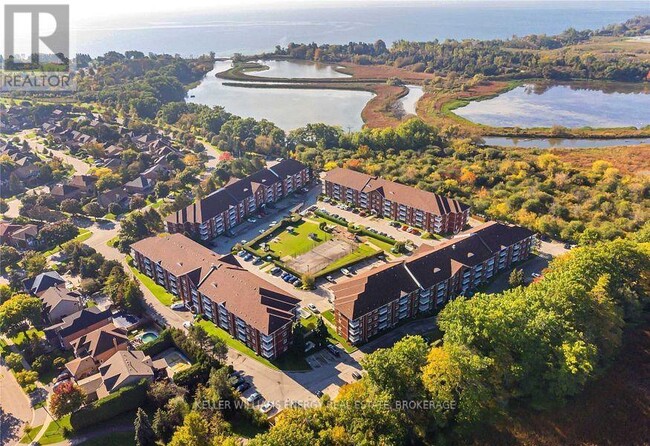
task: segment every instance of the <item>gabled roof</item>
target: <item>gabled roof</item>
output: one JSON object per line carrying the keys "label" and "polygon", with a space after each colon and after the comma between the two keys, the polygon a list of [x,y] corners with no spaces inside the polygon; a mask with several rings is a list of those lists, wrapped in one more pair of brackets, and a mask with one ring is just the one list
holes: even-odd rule
{"label": "gabled roof", "polygon": [[51,287],[41,294],[40,297],[45,307],[48,312],[57,307],[61,302],[69,302],[81,305],[81,294],[71,290],[67,290],[63,284]]}
{"label": "gabled roof", "polygon": [[80,188],[76,186],[69,184],[57,184],[50,190],[50,194],[57,197],[65,197],[79,192]]}
{"label": "gabled roof", "polygon": [[92,371],[96,366],[94,359],[90,356],[85,356],[76,358],[66,363],[65,366],[70,373],[76,378],[87,373],[88,371]]}
{"label": "gabled roof", "polygon": [[145,189],[149,187],[153,184],[152,181],[141,175],[134,179],[135,180],[130,181],[125,184],[125,187],[131,187],[141,189]]}
{"label": "gabled roof", "polygon": [[43,292],[49,288],[60,284],[64,284],[65,280],[60,276],[58,272],[54,271],[49,271],[40,274],[32,278],[27,279],[23,281],[24,286],[27,290],[33,294],[37,295]]}
{"label": "gabled roof", "polygon": [[11,235],[12,240],[18,240],[25,241],[31,238],[37,237],[39,232],[38,226],[33,224],[27,224],[14,231]]}
{"label": "gabled roof", "polygon": [[94,358],[99,355],[117,347],[128,343],[129,341],[125,331],[116,327],[111,322],[97,329],[78,338],[71,343],[78,356],[86,354]]}
{"label": "gabled roof", "polygon": [[22,228],[22,226],[20,225],[14,224],[7,222],[0,222],[0,237],[3,237],[8,236],[12,234],[16,231]]}
{"label": "gabled roof", "polygon": [[72,186],[81,187],[86,187],[94,185],[98,179],[95,175],[73,175],[68,183],[68,184]]}
{"label": "gabled roof", "polygon": [[100,322],[104,321],[108,324],[110,322],[111,314],[111,310],[101,310],[97,307],[93,307],[89,308],[85,308],[77,312],[63,318],[63,322],[55,327],[59,330],[59,335],[63,338],[67,337],[87,328]]}
{"label": "gabled roof", "polygon": [[141,351],[137,350],[129,350],[127,351],[119,351],[110,357],[99,369],[104,385],[109,393],[115,388],[119,388],[129,377],[144,378],[148,378],[153,377],[154,373],[151,365],[151,359]]}
{"label": "gabled roof", "polygon": [[274,174],[283,179],[291,175],[294,175],[298,173],[303,171],[307,167],[302,163],[293,159],[283,159],[283,160],[269,168]]}

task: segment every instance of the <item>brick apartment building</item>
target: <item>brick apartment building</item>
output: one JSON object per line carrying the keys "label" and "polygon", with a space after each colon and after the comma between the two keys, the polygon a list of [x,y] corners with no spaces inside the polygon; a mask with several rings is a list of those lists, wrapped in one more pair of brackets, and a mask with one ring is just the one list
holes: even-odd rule
{"label": "brick apartment building", "polygon": [[135,243],[131,246],[133,258],[137,268],[171,293],[181,298],[187,307],[192,307],[237,339],[243,342],[259,355],[269,359],[276,358],[290,347],[292,323],[297,319],[299,300],[242,267],[236,257],[231,255],[220,256],[181,234],[172,234],[164,237],[151,237]]}
{"label": "brick apartment building", "polygon": [[216,237],[242,222],[247,217],[257,213],[268,204],[277,202],[308,183],[310,178],[308,167],[298,161],[291,159],[284,159],[271,167],[263,169],[243,179],[233,179],[225,186],[202,199],[193,203],[186,208],[167,216],[165,222],[169,233],[186,233],[200,235],[201,240],[209,240]]}
{"label": "brick apartment building", "polygon": [[463,294],[490,279],[495,274],[528,257],[535,242],[534,233],[522,227],[490,222],[463,233],[448,241],[436,246],[422,245],[409,259],[388,263],[333,286],[332,290],[335,295],[334,305],[337,330],[345,339],[355,344],[362,343],[380,332],[390,329],[402,320],[410,318],[420,313],[428,313],[441,306],[459,294]]}
{"label": "brick apartment building", "polygon": [[396,220],[432,233],[457,233],[468,223],[470,206],[456,200],[359,172],[342,168],[335,168],[325,174],[323,184],[323,194],[329,197],[367,210],[379,216]]}

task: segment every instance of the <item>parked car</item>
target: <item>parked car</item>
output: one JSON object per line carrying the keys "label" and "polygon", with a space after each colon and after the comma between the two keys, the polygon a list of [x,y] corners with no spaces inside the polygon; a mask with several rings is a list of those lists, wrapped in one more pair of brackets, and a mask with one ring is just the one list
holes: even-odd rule
{"label": "parked car", "polygon": [[248,218],[247,221],[250,223],[256,223],[256,219],[252,218]]}
{"label": "parked car", "polygon": [[247,254],[248,253],[244,250],[240,250],[237,254],[240,258],[244,258]]}
{"label": "parked car", "polygon": [[247,242],[247,240],[243,239],[240,241],[240,244],[245,245]]}
{"label": "parked car", "polygon": [[354,379],[359,380],[363,377],[362,376],[358,371],[353,371],[352,374],[351,374]]}
{"label": "parked car", "polygon": [[352,274],[347,268],[341,268],[340,272],[345,275],[349,277],[353,275]]}
{"label": "parked car", "polygon": [[336,282],[332,276],[330,275],[328,275],[325,277],[328,282],[332,283],[336,283]]}
{"label": "parked car", "polygon": [[323,392],[321,390],[317,390],[319,391],[315,391],[317,392],[315,393],[318,398],[321,398],[323,396]]}
{"label": "parked car", "polygon": [[177,311],[181,310],[185,310],[186,308],[185,304],[182,302],[175,302],[171,304],[170,308],[173,310]]}
{"label": "parked car", "polygon": [[260,257],[256,256],[255,256],[253,261],[253,265],[254,264],[258,265],[256,264],[262,263],[262,259]]}
{"label": "parked car", "polygon": [[184,321],[186,322],[182,322],[184,323],[182,324],[185,329],[189,330],[190,328],[193,324],[193,322],[191,321]]}
{"label": "parked car", "polygon": [[301,279],[300,281],[299,279],[294,282],[293,283],[294,287],[298,288],[303,286],[301,285],[303,285]]}
{"label": "parked car", "polygon": [[249,389],[251,386],[251,384],[249,382],[245,381],[238,385],[236,389],[239,393],[242,393]]}
{"label": "parked car", "polygon": [[319,312],[318,308],[312,303],[311,303],[307,305],[307,306],[312,312],[317,313]]}
{"label": "parked car", "polygon": [[289,273],[285,272],[283,272],[280,276],[280,278],[284,280],[285,278],[289,276]]}
{"label": "parked car", "polygon": [[65,371],[61,372],[56,378],[56,383],[70,379],[71,376],[69,372]]}
{"label": "parked car", "polygon": [[236,389],[237,388],[245,382],[244,378],[240,376],[238,377],[231,378],[231,382],[230,380],[231,387]]}
{"label": "parked car", "polygon": [[281,268],[277,267],[275,267],[271,269],[270,272],[272,275],[276,275],[280,273],[282,271]]}
{"label": "parked car", "polygon": [[335,356],[338,357],[340,356],[340,352],[339,351],[334,345],[330,344],[327,345],[327,350]]}
{"label": "parked car", "polygon": [[541,276],[541,274],[534,272],[530,275],[534,278],[540,278]]}
{"label": "parked car", "polygon": [[268,401],[263,405],[262,405],[260,409],[263,413],[267,413],[271,411],[274,407],[273,403],[272,403],[269,401]]}
{"label": "parked car", "polygon": [[262,399],[262,395],[258,392],[254,392],[247,398],[247,402],[252,404],[261,399]]}

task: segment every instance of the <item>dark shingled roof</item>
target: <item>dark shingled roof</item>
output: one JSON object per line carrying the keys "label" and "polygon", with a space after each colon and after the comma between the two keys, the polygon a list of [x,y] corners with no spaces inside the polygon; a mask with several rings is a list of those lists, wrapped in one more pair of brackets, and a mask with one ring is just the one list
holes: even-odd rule
{"label": "dark shingled roof", "polygon": [[101,321],[109,321],[111,317],[111,311],[108,309],[103,311],[96,307],[89,308],[86,308],[63,318],[63,322],[55,327],[59,329],[59,335],[63,338],[78,332]]}
{"label": "dark shingled roof", "polygon": [[35,295],[41,293],[49,288],[60,284],[64,284],[65,280],[60,276],[58,272],[54,271],[49,271],[40,274],[32,278],[24,280],[23,283],[25,289]]}

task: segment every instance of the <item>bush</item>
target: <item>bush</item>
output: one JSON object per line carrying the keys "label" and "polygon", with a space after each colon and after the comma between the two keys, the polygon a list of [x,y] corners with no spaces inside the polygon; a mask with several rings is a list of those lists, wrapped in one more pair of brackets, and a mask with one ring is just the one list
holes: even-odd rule
{"label": "bush", "polygon": [[117,203],[110,203],[108,207],[108,212],[112,214],[117,215],[121,214],[123,211],[122,207]]}
{"label": "bush", "polygon": [[54,367],[58,370],[60,370],[64,367],[66,363],[66,359],[62,357],[58,357],[54,359],[53,363]]}
{"label": "bush", "polygon": [[347,227],[348,223],[347,219],[333,217],[332,215],[325,213],[319,210],[314,210],[314,214],[321,217],[325,219],[333,222],[342,226]]}
{"label": "bush", "polygon": [[143,379],[137,384],[120,389],[116,392],[89,405],[71,414],[70,423],[75,432],[113,418],[120,414],[134,410],[146,403],[146,396],[149,383]]}
{"label": "bush", "polygon": [[29,386],[33,384],[37,381],[38,377],[37,372],[33,371],[28,371],[20,371],[15,373],[16,380],[22,388],[23,387]]}
{"label": "bush", "polygon": [[46,355],[41,355],[36,357],[31,364],[32,369],[33,369],[40,375],[48,372],[52,367],[52,358]]}
{"label": "bush", "polygon": [[8,367],[17,372],[23,370],[22,357],[19,353],[10,353],[10,354],[6,356],[5,361]]}

